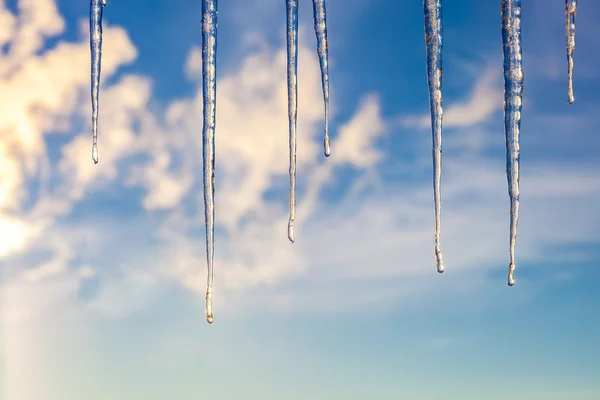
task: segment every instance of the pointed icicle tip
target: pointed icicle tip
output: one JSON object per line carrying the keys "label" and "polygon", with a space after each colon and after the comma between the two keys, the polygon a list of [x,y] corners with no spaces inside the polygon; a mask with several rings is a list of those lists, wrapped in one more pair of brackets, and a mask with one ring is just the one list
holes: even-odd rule
{"label": "pointed icicle tip", "polygon": [[96,143],[93,144],[92,153],[92,157],[94,164],[97,164],[99,160],[98,157],[98,147]]}
{"label": "pointed icicle tip", "polygon": [[295,241],[295,236],[294,221],[290,219],[288,225],[288,238],[291,243],[294,243]]}

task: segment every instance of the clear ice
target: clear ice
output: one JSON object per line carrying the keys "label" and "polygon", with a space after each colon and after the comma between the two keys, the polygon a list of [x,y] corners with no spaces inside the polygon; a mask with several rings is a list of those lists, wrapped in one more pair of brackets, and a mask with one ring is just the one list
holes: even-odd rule
{"label": "clear ice", "polygon": [[330,141],[328,133],[329,123],[329,89],[328,44],[326,18],[326,7],[325,0],[313,0],[314,26],[317,43],[317,50],[320,64],[324,102],[325,114],[324,152],[324,155],[328,158],[331,154]]}
{"label": "clear ice", "polygon": [[425,33],[426,45],[427,71],[429,93],[431,114],[431,120],[433,143],[433,167],[434,175],[433,179],[435,214],[435,251],[437,270],[440,274],[444,272],[444,268],[440,242],[441,212],[441,195],[440,191],[441,181],[442,146],[442,120],[443,116],[442,105],[442,7],[441,0],[423,0],[424,6]]}
{"label": "clear ice", "polygon": [[90,0],[90,39],[91,61],[91,88],[92,110],[92,125],[93,137],[92,158],[94,163],[98,163],[98,153],[97,136],[99,105],[99,95],[101,68],[102,38],[102,24],[103,8],[106,4],[106,0]]}
{"label": "clear ice", "polygon": [[576,31],[575,22],[576,16],[577,0],[565,0],[566,24],[566,31],[567,43],[566,47],[568,67],[568,103],[572,104],[575,100],[573,92],[573,82],[572,84],[574,60],[573,56],[575,49],[575,35]]}
{"label": "clear ice", "polygon": [[206,318],[208,323],[213,323],[212,295],[213,287],[214,241],[214,186],[215,164],[215,136],[216,114],[216,61],[217,39],[217,12],[218,0],[202,0],[202,64],[203,86],[203,164],[205,219],[206,233],[207,266],[208,270],[206,298]]}
{"label": "clear ice", "polygon": [[519,170],[520,156],[519,141],[521,118],[523,87],[522,53],[521,44],[521,0],[502,0],[502,30],[504,65],[504,92],[505,126],[508,188],[510,200],[510,242],[509,246],[510,260],[507,282],[509,286],[513,286],[515,282],[514,274],[515,266],[515,247],[519,214]]}
{"label": "clear ice", "polygon": [[292,244],[295,240],[294,224],[295,218],[296,188],[296,140],[297,118],[297,67],[298,45],[298,0],[286,0],[287,28],[287,67],[288,101],[289,133],[289,149],[290,201],[290,213],[288,227],[288,237]]}
{"label": "clear ice", "polygon": [[[522,53],[521,44],[521,0],[501,0],[504,83],[505,132],[506,144],[506,167],[510,205],[509,267],[507,281],[509,286],[515,285],[515,248],[519,215],[520,150],[519,145],[523,89]],[[218,0],[202,0],[202,62],[203,96],[203,170],[207,263],[206,316],[208,323],[213,323],[212,299],[214,267],[214,204],[216,101],[216,69]],[[442,273],[444,269],[440,242],[441,212],[442,122],[443,118],[442,99],[442,0],[423,0],[428,84],[431,114],[431,125],[433,144],[433,179],[435,214],[435,252],[438,272]],[[289,165],[290,187],[288,238],[292,243],[296,240],[294,231],[296,192],[297,102],[298,14],[298,0],[286,0],[287,28],[287,69],[289,136]],[[98,163],[98,152],[97,137],[102,46],[102,16],[107,0],[90,0],[91,89],[93,142],[92,155],[94,163]],[[325,126],[324,131],[324,155],[330,157],[329,118],[329,82],[328,49],[325,0],[313,0],[314,24],[321,75],[324,105]],[[575,45],[575,24],[577,0],[565,0],[568,73],[568,103],[574,103],[572,82]]]}

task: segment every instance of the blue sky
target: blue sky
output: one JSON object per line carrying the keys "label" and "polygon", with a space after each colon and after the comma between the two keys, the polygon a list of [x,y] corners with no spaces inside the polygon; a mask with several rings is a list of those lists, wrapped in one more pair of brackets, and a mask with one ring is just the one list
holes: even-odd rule
{"label": "blue sky", "polygon": [[219,12],[217,139],[217,236],[213,326],[204,321],[205,257],[201,172],[200,1],[107,1],[99,132],[100,164],[91,163],[88,3],[63,0],[0,0],[0,357],[0,393],[5,400],[205,399],[600,399],[599,295],[600,193],[600,140],[596,134],[600,84],[597,21],[600,5],[590,1],[579,5],[575,59],[575,104],[567,105],[564,1],[531,0],[522,5],[525,93],[521,141],[521,215],[517,246],[516,287],[507,287],[509,205],[505,172],[499,1],[444,1],[444,133],[442,236],[446,273],[435,273],[431,158],[422,1],[328,0],[328,12],[332,114],[332,157],[322,158],[323,109],[310,1],[300,1],[298,200],[296,244],[287,242],[287,128],[285,66],[285,4],[282,0],[221,1]]}

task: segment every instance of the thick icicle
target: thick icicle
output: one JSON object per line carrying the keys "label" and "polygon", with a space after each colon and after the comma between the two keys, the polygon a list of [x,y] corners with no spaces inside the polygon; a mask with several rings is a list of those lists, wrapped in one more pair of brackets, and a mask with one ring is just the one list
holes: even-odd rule
{"label": "thick icicle", "polygon": [[425,30],[427,65],[427,72],[430,102],[433,143],[433,167],[434,175],[433,179],[435,214],[435,250],[437,269],[438,273],[443,273],[444,268],[440,242],[441,212],[441,195],[440,191],[441,181],[442,143],[442,120],[443,116],[442,105],[442,9],[441,0],[423,0],[424,7]]}
{"label": "thick icicle", "polygon": [[106,4],[106,0],[90,0],[90,39],[91,61],[91,88],[92,110],[92,123],[93,137],[92,158],[94,163],[98,163],[98,153],[97,136],[99,105],[99,94],[101,67],[102,39],[102,24],[103,8]]}
{"label": "thick icicle", "polygon": [[296,144],[297,112],[297,67],[298,45],[298,0],[286,0],[287,26],[287,67],[288,101],[289,133],[289,151],[290,163],[289,167],[290,183],[290,213],[288,227],[288,237],[292,244],[295,240],[294,224],[295,218],[296,186]]}
{"label": "thick icicle", "polygon": [[566,20],[566,28],[567,46],[566,46],[568,66],[568,103],[572,104],[575,100],[573,92],[573,85],[572,81],[574,61],[573,54],[575,50],[575,35],[576,31],[575,22],[576,16],[577,0],[565,0]]}
{"label": "thick icicle", "polygon": [[508,187],[510,200],[510,261],[507,280],[509,287],[515,284],[514,274],[515,264],[515,246],[519,213],[519,178],[520,156],[519,141],[521,118],[523,87],[522,53],[521,44],[521,0],[502,0],[502,29],[504,64],[504,86],[505,127]]}
{"label": "thick icicle", "polygon": [[326,9],[325,0],[313,0],[314,26],[317,42],[317,50],[320,63],[325,112],[325,123],[324,146],[324,156],[329,157],[331,153],[330,145],[330,141],[328,133],[329,123],[329,79],[328,56],[328,44],[326,18]]}
{"label": "thick icicle", "polygon": [[203,157],[204,191],[207,262],[208,270],[206,300],[206,318],[208,323],[213,323],[212,297],[213,285],[214,241],[214,185],[215,163],[215,136],[216,114],[216,62],[217,40],[217,12],[218,0],[202,0],[202,63],[203,85]]}

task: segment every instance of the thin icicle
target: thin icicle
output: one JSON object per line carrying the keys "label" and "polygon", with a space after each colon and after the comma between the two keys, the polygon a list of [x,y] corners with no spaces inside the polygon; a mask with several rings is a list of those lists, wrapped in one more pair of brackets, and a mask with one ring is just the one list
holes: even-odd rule
{"label": "thin icicle", "polygon": [[97,135],[99,108],[99,95],[101,68],[102,38],[102,24],[103,8],[106,4],[106,0],[90,0],[90,39],[91,61],[91,88],[92,110],[92,123],[93,137],[92,158],[94,163],[98,163],[98,154]]}
{"label": "thin icicle", "polygon": [[572,80],[573,76],[574,59],[573,56],[575,49],[575,35],[576,31],[575,22],[576,16],[577,0],[565,0],[566,20],[566,28],[567,46],[566,46],[568,66],[568,103],[572,104],[575,100],[573,92],[573,84]]}
{"label": "thin icicle", "polygon": [[212,295],[213,287],[214,239],[214,222],[215,218],[214,203],[215,148],[216,102],[216,62],[217,40],[217,12],[218,0],[202,0],[202,63],[203,85],[203,167],[204,179],[204,194],[206,237],[207,263],[208,270],[206,300],[206,318],[208,323],[213,323]]}
{"label": "thin icicle", "polygon": [[504,63],[504,88],[505,126],[508,186],[510,201],[510,261],[507,281],[509,286],[513,286],[515,282],[514,274],[515,266],[515,248],[519,211],[519,178],[520,156],[519,141],[521,118],[523,87],[522,53],[521,44],[521,0],[502,0],[502,28]]}
{"label": "thin icicle", "polygon": [[442,7],[441,0],[424,0],[424,9],[427,67],[427,72],[430,102],[433,143],[433,164],[434,176],[433,180],[435,213],[435,250],[437,270],[440,274],[444,272],[444,268],[440,242],[441,216],[441,197],[440,188],[441,184],[442,144],[442,120],[443,116],[442,105]]}
{"label": "thin icicle", "polygon": [[327,28],[326,21],[326,9],[325,0],[313,0],[314,26],[317,42],[317,50],[320,63],[325,113],[324,153],[327,158],[331,155],[330,142],[328,133],[329,123],[329,85],[328,50]]}
{"label": "thin icicle", "polygon": [[295,218],[296,186],[296,144],[297,112],[297,66],[298,44],[298,0],[286,0],[287,24],[287,72],[288,94],[289,137],[289,148],[290,164],[289,168],[290,182],[290,213],[288,227],[288,237],[292,244],[295,240],[294,224]]}

